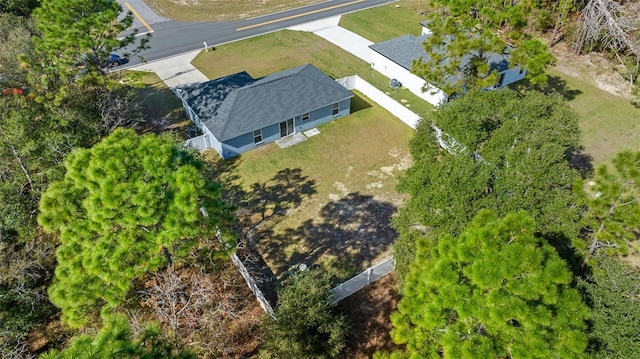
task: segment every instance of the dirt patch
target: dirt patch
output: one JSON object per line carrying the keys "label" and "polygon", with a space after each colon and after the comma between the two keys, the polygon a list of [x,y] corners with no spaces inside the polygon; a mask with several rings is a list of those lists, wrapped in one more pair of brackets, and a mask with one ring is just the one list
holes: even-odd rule
{"label": "dirt patch", "polygon": [[602,54],[594,52],[577,56],[569,47],[566,43],[562,42],[551,48],[551,51],[557,60],[555,69],[569,76],[583,80],[602,90],[610,93],[614,95],[626,98],[630,98],[629,84],[615,69],[614,65],[607,57]]}
{"label": "dirt patch", "polygon": [[633,267],[637,269],[640,269],[640,253],[636,253],[623,257],[622,258]]}
{"label": "dirt patch", "polygon": [[389,351],[398,348],[392,341],[389,334],[392,327],[389,315],[396,309],[400,296],[396,290],[397,282],[394,272],[342,301],[338,305],[338,309],[347,315],[352,326],[344,358],[359,359],[371,358],[376,351]]}
{"label": "dirt patch", "polygon": [[44,328],[33,331],[27,336],[28,348],[28,353],[41,353],[45,350],[64,341],[69,333],[64,324],[58,320],[54,320],[46,325]]}

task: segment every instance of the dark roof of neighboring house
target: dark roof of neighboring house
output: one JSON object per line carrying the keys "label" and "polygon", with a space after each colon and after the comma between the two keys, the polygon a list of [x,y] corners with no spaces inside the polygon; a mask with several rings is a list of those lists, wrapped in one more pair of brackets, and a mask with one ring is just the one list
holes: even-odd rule
{"label": "dark roof of neighboring house", "polygon": [[247,72],[241,72],[199,84],[179,89],[178,92],[212,133],[220,141],[225,141],[329,105],[353,97],[352,93],[311,64],[308,64],[257,79],[253,79]]}
{"label": "dark roof of neighboring house", "polygon": [[[373,50],[377,52],[411,72],[414,60],[421,59],[426,62],[429,58],[423,44],[430,35],[415,36],[411,35],[405,35],[403,36],[368,46]],[[491,70],[495,70],[501,72],[509,68],[508,54],[489,53],[485,55],[491,66]],[[471,58],[471,54],[462,59],[463,67]],[[448,80],[454,82],[458,78],[453,78]]]}

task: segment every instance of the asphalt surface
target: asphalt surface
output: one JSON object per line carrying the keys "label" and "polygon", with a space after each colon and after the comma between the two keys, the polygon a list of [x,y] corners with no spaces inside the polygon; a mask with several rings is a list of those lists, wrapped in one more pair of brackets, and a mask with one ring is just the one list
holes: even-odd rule
{"label": "asphalt surface", "polygon": [[149,44],[150,48],[135,56],[130,57],[130,62],[122,68],[133,67],[141,63],[159,60],[204,48],[204,42],[209,47],[214,47],[219,45],[276,31],[305,23],[395,2],[397,0],[331,0],[321,3],[263,16],[242,20],[226,22],[183,22],[168,20],[158,15],[145,4],[143,0],[118,0],[125,11],[132,9],[136,15],[132,29],[139,34],[152,33]]}

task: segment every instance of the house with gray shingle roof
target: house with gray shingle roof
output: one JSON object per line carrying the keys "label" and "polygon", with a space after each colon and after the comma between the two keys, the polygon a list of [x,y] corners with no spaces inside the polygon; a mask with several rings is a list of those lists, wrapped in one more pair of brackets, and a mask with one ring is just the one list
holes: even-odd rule
{"label": "house with gray shingle roof", "polygon": [[350,99],[355,95],[312,65],[308,64],[256,79],[252,78],[247,72],[241,72],[199,84],[176,89],[176,93],[181,100],[188,116],[203,133],[204,148],[213,148],[225,159],[235,156],[261,145],[272,142],[284,137],[307,130],[334,119],[350,114]]}
{"label": "house with gray shingle roof", "polygon": [[[406,35],[369,46],[372,51],[371,58],[371,66],[375,69],[391,79],[395,79],[401,82],[404,87],[433,105],[439,105],[447,101],[450,94],[446,94],[435,84],[428,83],[420,77],[412,73],[413,62],[419,60],[428,61],[429,56],[424,47],[424,43],[431,34],[423,23],[423,31],[421,36]],[[527,73],[518,66],[509,69],[509,54],[503,54],[489,53],[486,57],[491,69],[497,71],[499,75],[498,83],[490,89],[501,88],[524,78]],[[450,78],[442,79],[443,83],[449,82],[454,83],[459,79],[457,75]],[[468,55],[467,61],[471,59],[472,55]],[[447,61],[446,57],[443,61]]]}

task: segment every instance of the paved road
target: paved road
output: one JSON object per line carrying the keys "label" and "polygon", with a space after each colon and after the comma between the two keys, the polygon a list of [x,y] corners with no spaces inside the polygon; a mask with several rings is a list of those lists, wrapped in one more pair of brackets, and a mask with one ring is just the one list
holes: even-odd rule
{"label": "paved road", "polygon": [[[150,27],[153,31],[150,43],[150,49],[144,51],[141,55],[145,61],[153,61],[173,56],[203,48],[204,41],[209,46],[215,46],[275,31],[328,17],[352,12],[393,2],[397,0],[330,0],[322,3],[268,15],[242,20],[227,22],[208,22],[204,23],[182,22],[168,20],[156,14],[144,4],[143,0],[119,0],[125,10],[132,8],[139,16],[134,23],[139,33],[148,32]],[[138,57],[132,57],[127,67],[135,66],[141,62]],[[140,18],[147,24],[141,23]]]}

